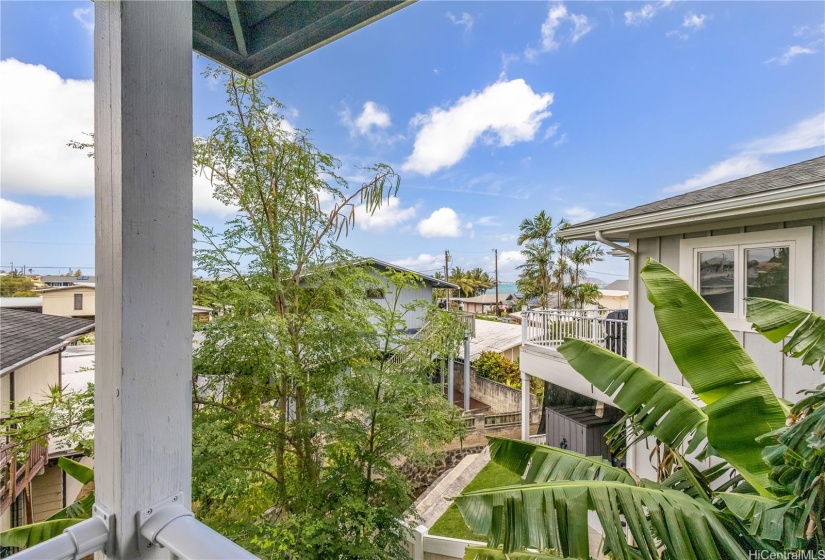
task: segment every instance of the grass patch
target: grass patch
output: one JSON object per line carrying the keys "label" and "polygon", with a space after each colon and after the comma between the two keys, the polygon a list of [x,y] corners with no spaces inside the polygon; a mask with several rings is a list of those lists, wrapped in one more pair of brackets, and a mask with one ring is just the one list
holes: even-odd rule
{"label": "grass patch", "polygon": [[[429,530],[429,534],[467,540],[484,540],[481,536],[473,534],[465,523],[457,506],[453,503]],[[490,461],[465,488],[465,492],[492,488],[523,483],[521,477],[506,469]]]}

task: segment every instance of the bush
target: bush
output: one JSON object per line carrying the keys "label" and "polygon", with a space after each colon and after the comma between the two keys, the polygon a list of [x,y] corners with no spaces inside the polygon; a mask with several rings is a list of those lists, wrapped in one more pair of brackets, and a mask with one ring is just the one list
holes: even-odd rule
{"label": "bush", "polygon": [[474,363],[477,374],[481,376],[506,385],[512,387],[519,387],[521,379],[518,364],[495,352],[489,351],[484,351],[481,355]]}

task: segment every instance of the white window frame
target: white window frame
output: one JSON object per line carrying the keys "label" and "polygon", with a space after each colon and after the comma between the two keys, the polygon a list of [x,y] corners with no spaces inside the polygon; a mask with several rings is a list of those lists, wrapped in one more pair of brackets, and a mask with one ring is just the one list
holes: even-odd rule
{"label": "white window frame", "polygon": [[813,282],[813,228],[810,226],[686,239],[682,239],[680,245],[680,274],[697,292],[699,285],[699,274],[698,257],[700,252],[734,250],[734,313],[716,312],[731,330],[752,331],[751,325],[745,318],[744,296],[747,279],[747,268],[744,264],[746,249],[786,246],[790,248],[789,261],[789,303],[807,309],[812,308]]}

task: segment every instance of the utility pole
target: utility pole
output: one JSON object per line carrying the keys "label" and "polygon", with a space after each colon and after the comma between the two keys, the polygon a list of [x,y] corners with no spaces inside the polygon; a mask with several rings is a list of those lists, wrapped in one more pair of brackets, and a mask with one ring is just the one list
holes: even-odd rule
{"label": "utility pole", "polygon": [[[448,250],[445,250],[445,281],[449,283],[449,263],[451,259],[450,255]],[[450,288],[446,286],[446,304],[445,308],[449,311],[450,307]]]}
{"label": "utility pole", "polygon": [[496,316],[500,318],[499,297],[499,290],[498,267],[498,254],[497,249],[494,249],[495,259],[495,297],[496,301],[495,305],[496,309]]}

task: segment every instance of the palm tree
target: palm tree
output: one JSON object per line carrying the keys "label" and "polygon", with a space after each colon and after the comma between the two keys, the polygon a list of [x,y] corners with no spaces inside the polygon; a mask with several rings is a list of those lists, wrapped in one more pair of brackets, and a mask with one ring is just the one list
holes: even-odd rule
{"label": "palm tree", "polygon": [[548,295],[551,289],[551,282],[553,271],[553,263],[552,258],[555,251],[554,244],[554,231],[565,224],[564,220],[554,229],[553,220],[543,210],[532,219],[524,219],[519,226],[520,234],[517,240],[518,246],[523,246],[522,253],[525,257],[525,262],[518,267],[521,271],[524,278],[519,288],[525,296],[538,296],[542,308],[548,308]]}
{"label": "palm tree", "polygon": [[[590,458],[564,450],[510,440],[492,440],[492,460],[522,476],[526,484],[468,493],[456,499],[463,517],[474,532],[488,536],[488,548],[469,548],[465,558],[590,558],[587,510],[595,510],[605,534],[605,553],[616,559],[705,558],[761,558],[783,551],[819,551],[825,548],[825,408],[825,384],[791,409],[773,393],[764,376],[714,311],[677,275],[656,261],[649,261],[641,271],[659,328],[674,360],[702,403],[698,404],[652,372],[606,349],[578,340],[568,340],[558,349],[577,372],[614,399],[627,415],[612,431],[615,443],[633,446],[652,436],[668,448],[678,467],[662,481],[641,480],[599,458]],[[783,352],[825,372],[825,317],[781,302],[748,298],[748,319],[772,342],[787,340]],[[694,454],[699,460],[714,455],[723,461],[701,472],[687,458]]]}
{"label": "palm tree", "polygon": [[594,242],[587,242],[576,247],[570,252],[569,257],[571,265],[570,276],[570,280],[573,285],[579,285],[580,281],[587,279],[587,275],[583,268],[591,265],[595,262],[602,261],[604,256],[604,251]]}
{"label": "palm tree", "polygon": [[467,272],[467,273],[473,286],[473,295],[483,295],[488,289],[493,287],[495,284],[493,280],[488,273],[480,268],[475,268]]}

